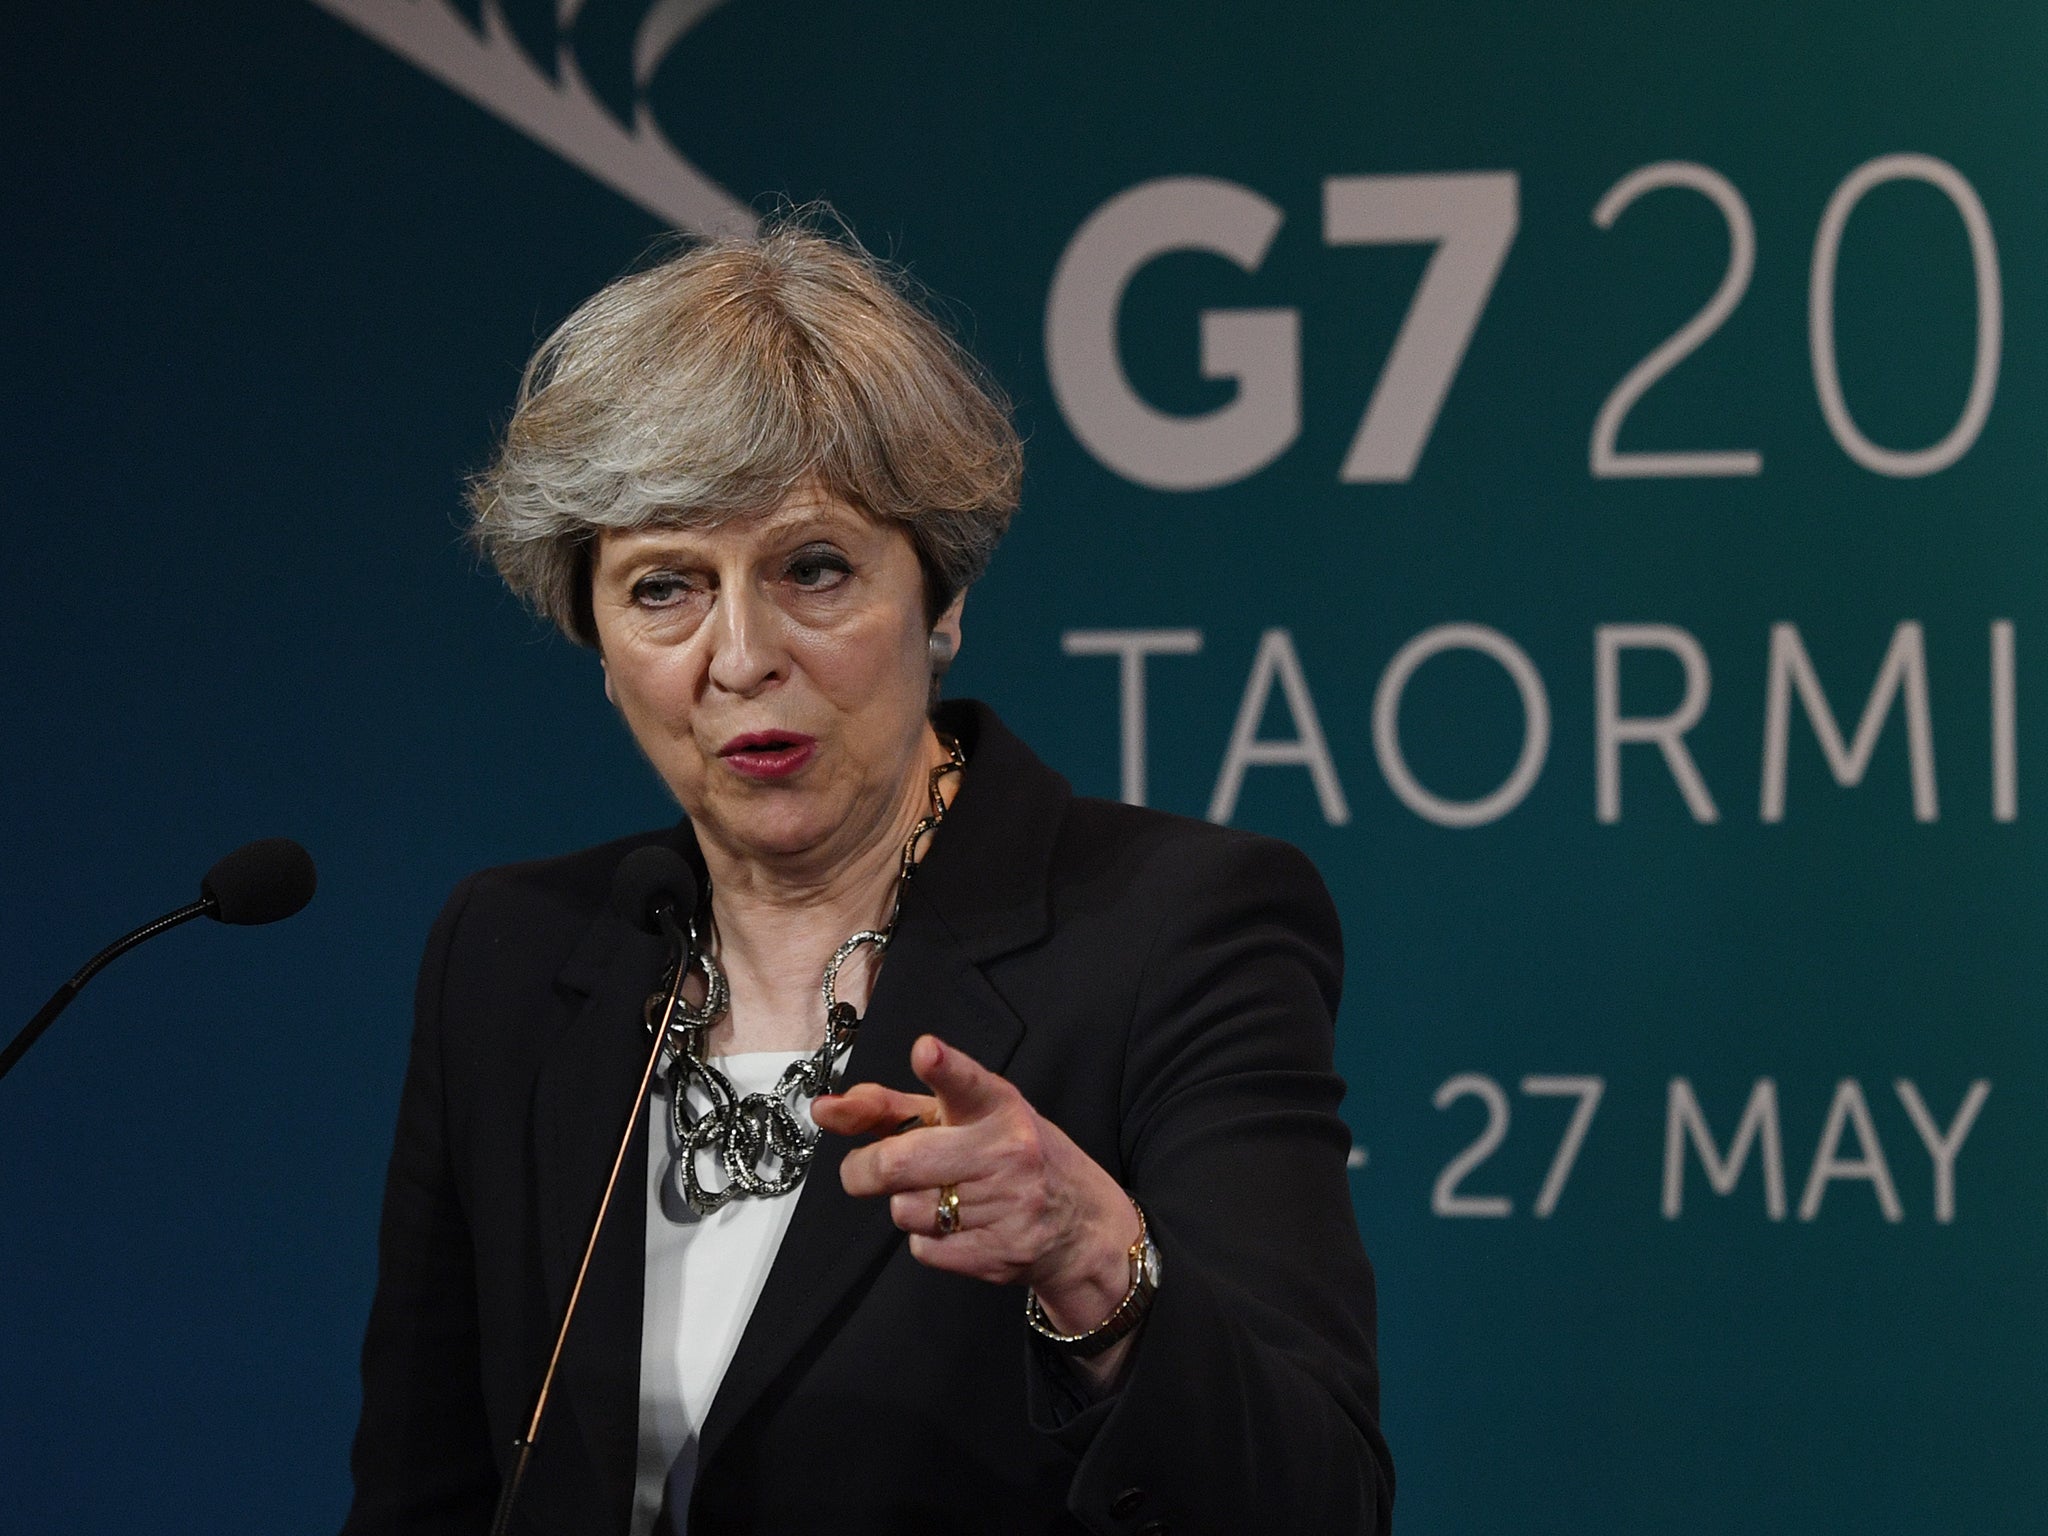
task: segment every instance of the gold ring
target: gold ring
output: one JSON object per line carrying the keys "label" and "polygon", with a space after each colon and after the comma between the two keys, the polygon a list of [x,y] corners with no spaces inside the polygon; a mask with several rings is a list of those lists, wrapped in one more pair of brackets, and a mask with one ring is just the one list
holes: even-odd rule
{"label": "gold ring", "polygon": [[958,1230],[959,1221],[960,1200],[956,1185],[946,1184],[940,1187],[940,1195],[936,1211],[937,1236],[944,1237]]}

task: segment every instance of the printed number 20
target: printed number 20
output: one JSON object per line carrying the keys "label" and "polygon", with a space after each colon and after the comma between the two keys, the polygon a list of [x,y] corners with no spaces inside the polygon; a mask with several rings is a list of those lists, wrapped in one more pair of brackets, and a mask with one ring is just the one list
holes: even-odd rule
{"label": "printed number 20", "polygon": [[[1824,420],[1839,446],[1853,461],[1873,472],[1901,479],[1930,475],[1951,466],[1974,444],[1986,423],[1996,391],[2002,346],[2002,287],[1995,239],[1987,212],[1975,189],[1955,167],[1925,154],[1892,154],[1870,160],[1850,173],[1831,195],[1816,233],[1809,280],[1809,351],[1814,381]],[[1968,236],[1977,307],[1976,342],[1970,390],[1956,422],[1941,439],[1921,449],[1881,447],[1862,432],[1847,404],[1837,362],[1835,295],[1839,252],[1849,218],[1866,194],[1877,186],[1896,181],[1921,181],[1945,195],[1957,210]],[[1612,186],[1595,207],[1593,222],[1606,231],[1643,195],[1665,189],[1688,189],[1714,202],[1728,227],[1729,257],[1721,282],[1700,312],[1627,371],[1597,413],[1589,450],[1590,471],[1595,478],[1754,476],[1762,471],[1762,455],[1753,449],[1670,452],[1620,451],[1616,443],[1624,421],[1646,392],[1703,344],[1739,306],[1755,269],[1757,238],[1749,208],[1734,184],[1713,168],[1689,162],[1660,162],[1639,168]]]}

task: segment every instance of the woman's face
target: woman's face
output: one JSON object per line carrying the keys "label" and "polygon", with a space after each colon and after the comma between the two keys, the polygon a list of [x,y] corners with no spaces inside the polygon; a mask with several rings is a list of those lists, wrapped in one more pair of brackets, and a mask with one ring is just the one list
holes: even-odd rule
{"label": "woman's face", "polygon": [[[610,694],[642,749],[692,820],[708,853],[826,869],[902,832],[896,823],[917,813],[934,748],[927,713],[931,675],[921,567],[908,535],[819,490],[799,489],[770,510],[703,531],[657,529],[601,535],[593,567],[593,610]],[[937,627],[959,643],[957,601]]]}

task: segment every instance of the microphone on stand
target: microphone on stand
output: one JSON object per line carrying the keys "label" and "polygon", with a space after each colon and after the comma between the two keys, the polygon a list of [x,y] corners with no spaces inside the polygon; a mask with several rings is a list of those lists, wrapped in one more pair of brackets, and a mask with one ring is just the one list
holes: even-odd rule
{"label": "microphone on stand", "polygon": [[292,916],[308,904],[316,889],[315,864],[302,846],[285,837],[253,841],[221,858],[201,880],[200,899],[140,927],[106,947],[60,988],[0,1053],[0,1079],[5,1076],[99,970],[124,953],[155,936],[201,915],[234,925],[262,925]]}
{"label": "microphone on stand", "polygon": [[671,847],[650,844],[627,855],[615,874],[610,904],[617,915],[643,933],[662,933],[669,941],[675,964],[663,1008],[651,1023],[651,1047],[565,1308],[525,1432],[513,1441],[511,1471],[502,1483],[490,1536],[506,1536],[516,1500],[539,1435],[553,1383],[594,1250],[641,1116],[666,1037],[666,1024],[675,1007],[692,960],[688,931],[699,900],[698,880],[685,859]]}
{"label": "microphone on stand", "polygon": [[700,897],[695,874],[681,854],[665,845],[648,845],[625,856],[615,874],[611,903],[614,912],[642,933],[663,933],[675,944],[685,943],[687,926],[693,916]]}

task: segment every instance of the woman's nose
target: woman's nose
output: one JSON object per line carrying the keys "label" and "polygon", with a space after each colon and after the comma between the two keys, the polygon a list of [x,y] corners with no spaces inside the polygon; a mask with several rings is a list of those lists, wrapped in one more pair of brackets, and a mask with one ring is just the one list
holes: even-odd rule
{"label": "woman's nose", "polygon": [[784,675],[787,655],[780,642],[776,617],[767,603],[744,582],[722,583],[711,617],[709,679],[720,690],[748,697]]}

